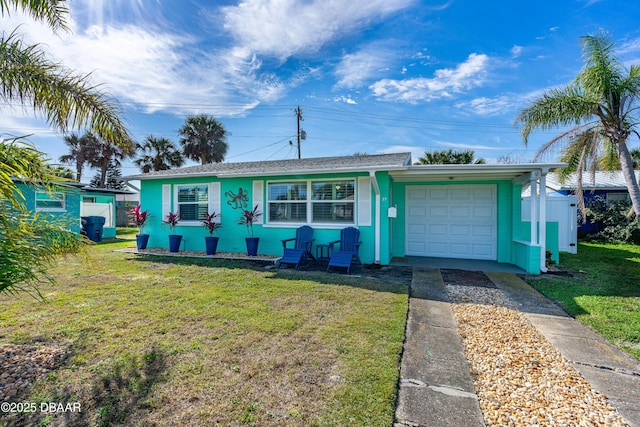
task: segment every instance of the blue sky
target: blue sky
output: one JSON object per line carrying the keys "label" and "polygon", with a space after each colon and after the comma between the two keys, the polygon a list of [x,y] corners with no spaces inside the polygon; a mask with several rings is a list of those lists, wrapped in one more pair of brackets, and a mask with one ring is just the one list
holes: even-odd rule
{"label": "blue sky", "polygon": [[[53,34],[49,29],[16,14],[2,20],[5,32],[18,25],[28,41],[42,42],[52,59],[83,73],[91,73],[92,80],[119,100],[126,113],[124,119],[138,142],[151,134],[178,142],[177,131],[187,115],[205,113],[218,118],[230,132],[227,162],[295,158],[296,129],[295,107],[301,106],[307,138],[302,144],[302,157],[411,151],[415,159],[426,150],[474,149],[477,156],[493,161],[504,155],[519,161],[531,161],[538,147],[558,132],[536,132],[526,148],[512,122],[520,110],[546,90],[569,83],[582,67],[579,37],[605,29],[616,44],[619,59],[626,65],[640,63],[640,3],[636,0],[562,0],[529,2],[460,0],[442,1],[396,0],[253,0],[229,1],[179,0],[70,0],[72,33]],[[4,135],[33,134],[29,139],[54,159],[67,152],[61,135],[47,128],[45,121],[28,112],[2,106],[0,128]],[[125,175],[139,172],[129,161],[122,168]],[[543,160],[557,161],[552,155]]]}

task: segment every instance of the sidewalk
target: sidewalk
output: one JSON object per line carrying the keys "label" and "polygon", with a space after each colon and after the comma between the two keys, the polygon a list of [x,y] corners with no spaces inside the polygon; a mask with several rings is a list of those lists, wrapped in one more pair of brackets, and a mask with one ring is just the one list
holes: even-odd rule
{"label": "sidewalk", "polygon": [[[436,426],[484,426],[484,422],[446,291],[439,269],[415,267],[409,303],[409,312],[401,371],[395,427]],[[485,273],[491,280],[528,319],[535,328],[573,365],[595,390],[607,396],[609,402],[631,427],[640,427],[640,365],[628,356],[568,315],[550,300],[543,296],[515,275],[510,273]]]}

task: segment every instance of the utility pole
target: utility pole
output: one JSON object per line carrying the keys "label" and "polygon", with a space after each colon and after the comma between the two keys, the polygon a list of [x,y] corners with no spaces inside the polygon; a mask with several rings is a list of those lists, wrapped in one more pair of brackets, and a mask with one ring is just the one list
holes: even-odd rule
{"label": "utility pole", "polygon": [[300,108],[300,106],[299,106],[293,111],[296,115],[297,121],[297,143],[298,159],[301,159],[301,145],[300,147],[301,139],[301,133],[300,122],[303,121],[302,112]]}

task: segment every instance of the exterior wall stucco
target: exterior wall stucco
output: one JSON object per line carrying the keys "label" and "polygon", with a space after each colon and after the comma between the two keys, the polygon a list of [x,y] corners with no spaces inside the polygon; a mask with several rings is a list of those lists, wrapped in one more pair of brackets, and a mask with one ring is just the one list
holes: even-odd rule
{"label": "exterior wall stucco", "polygon": [[[65,193],[65,208],[63,212],[51,211],[41,211],[39,214],[63,225],[73,231],[79,233],[81,229],[80,216],[80,190],[73,187],[57,187],[52,191]],[[23,194],[25,198],[24,202],[28,210],[36,213],[36,205],[35,196],[37,191],[47,191],[39,188],[32,185],[28,185],[17,183],[17,186]]]}
{"label": "exterior wall stucco", "polygon": [[[252,177],[225,178],[221,179],[206,177],[171,179],[145,180],[141,182],[141,210],[149,210],[150,217],[143,231],[150,236],[148,247],[168,248],[169,226],[162,223],[162,186],[168,184],[172,185],[172,200],[174,196],[173,186],[181,184],[207,184],[211,182],[221,182],[220,214],[222,226],[214,235],[219,237],[218,252],[246,252],[245,237],[250,237],[246,226],[238,224],[242,211],[227,203],[228,198],[225,193],[231,191],[236,195],[240,188],[249,193],[247,208],[251,209],[255,204],[255,197],[253,193],[253,181],[263,181],[263,215],[258,223],[254,224],[254,236],[260,238],[258,251],[260,254],[283,255],[282,240],[295,237],[295,230],[303,223],[268,224],[265,214],[267,207],[267,183],[275,181],[352,179],[356,181],[355,207],[357,211],[358,185],[357,178],[368,174],[355,173],[349,174],[306,175],[292,176],[276,176],[259,179]],[[184,235],[181,250],[205,251],[205,237],[209,235],[207,230],[200,223],[188,224],[179,224],[176,228],[176,234]],[[374,202],[370,205],[372,222],[366,226],[358,224],[358,214],[355,212],[356,224],[352,224],[359,229],[362,243],[359,254],[363,263],[374,263]],[[351,224],[337,224],[332,225],[309,223],[314,229],[314,243],[311,251],[315,256],[315,245],[328,243],[339,239],[340,230]],[[175,212],[175,200],[171,201],[171,211]],[[371,189],[372,199],[375,200],[375,192]],[[384,173],[380,180],[384,182]]]}

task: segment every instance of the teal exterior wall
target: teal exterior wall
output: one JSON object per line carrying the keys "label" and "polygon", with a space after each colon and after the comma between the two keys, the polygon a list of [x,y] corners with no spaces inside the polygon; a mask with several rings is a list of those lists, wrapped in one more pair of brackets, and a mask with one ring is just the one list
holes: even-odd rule
{"label": "teal exterior wall", "polygon": [[[364,224],[359,222],[358,209],[363,209],[366,204],[359,203],[359,177],[369,177],[368,173],[326,174],[320,175],[286,175],[260,178],[252,177],[217,178],[207,177],[155,179],[141,181],[141,209],[149,211],[150,216],[143,231],[150,236],[148,247],[168,248],[169,226],[162,223],[163,186],[171,185],[170,205],[172,213],[176,211],[175,185],[220,183],[220,210],[222,227],[214,234],[219,237],[218,252],[246,252],[245,237],[249,237],[246,227],[238,224],[242,212],[227,202],[229,198],[225,193],[230,192],[237,194],[240,188],[249,193],[248,209],[261,199],[263,216],[258,224],[254,224],[254,236],[260,238],[258,254],[281,255],[283,250],[281,240],[295,237],[295,231],[302,223],[287,223],[268,224],[265,212],[268,208],[267,199],[268,183],[280,181],[354,179],[356,184],[355,207],[355,224],[310,224],[314,229],[314,243],[311,253],[316,254],[315,246],[338,240],[341,228],[353,225],[360,230],[362,243],[359,254],[363,264],[376,262],[375,243],[376,221],[376,186],[371,181],[369,208],[370,223]],[[507,180],[433,181],[395,182],[387,171],[379,171],[374,174],[379,192],[379,263],[388,265],[394,257],[405,257],[405,247],[406,187],[413,185],[495,185],[497,204],[497,247],[496,258],[497,262],[514,264],[533,274],[540,273],[540,248],[529,244],[529,223],[521,222],[521,186]],[[192,251],[205,251],[204,237],[209,233],[200,223],[185,224],[177,225],[176,234],[184,235],[181,250]],[[557,223],[547,223],[547,244],[556,260],[558,252]],[[252,193],[255,181],[262,182],[262,193],[256,196]],[[391,219],[387,213],[391,206],[397,209],[397,216]]]}
{"label": "teal exterior wall", "polygon": [[[38,214],[64,225],[73,231],[79,233],[81,229],[80,216],[80,189],[73,187],[59,186],[54,189],[55,192],[63,192],[65,195],[65,206],[63,211],[40,211]],[[24,203],[28,210],[35,213],[36,211],[36,193],[40,191],[47,191],[42,187],[38,187],[31,185],[17,183],[17,186],[20,190],[25,198]]]}
{"label": "teal exterior wall", "polygon": [[[208,184],[212,182],[220,182],[220,210],[222,227],[213,234],[219,237],[218,252],[246,252],[245,238],[249,236],[247,227],[238,224],[242,212],[227,202],[229,198],[225,193],[230,192],[237,194],[240,188],[249,193],[247,208],[252,209],[258,199],[263,201],[261,221],[253,226],[254,236],[260,238],[258,254],[283,255],[282,239],[295,238],[295,231],[303,223],[290,223],[268,224],[265,211],[267,210],[267,183],[277,181],[354,179],[356,186],[355,203],[355,224],[336,223],[332,225],[309,223],[314,229],[314,244],[311,251],[315,256],[315,245],[328,243],[339,239],[340,230],[348,226],[356,226],[360,231],[360,239],[362,243],[359,254],[363,263],[374,263],[374,228],[375,220],[374,203],[370,204],[371,225],[358,224],[358,195],[361,190],[358,186],[358,177],[368,176],[367,172],[344,174],[277,176],[263,178],[245,177],[225,178],[221,179],[204,177],[145,180],[141,181],[141,210],[149,210],[149,218],[142,232],[150,235],[148,247],[168,248],[169,225],[162,223],[163,185],[171,185],[171,211],[176,212],[175,195],[175,186],[185,184]],[[199,223],[179,223],[175,233],[183,236],[183,242],[180,249],[188,251],[205,251],[205,236],[209,235],[208,230]],[[253,193],[253,181],[262,181],[262,194],[257,197]],[[387,173],[382,173],[380,180],[388,190],[389,180]],[[387,258],[389,244],[387,239],[385,243]],[[375,201],[375,192],[371,189],[371,198]],[[390,201],[386,195],[387,206]]]}

